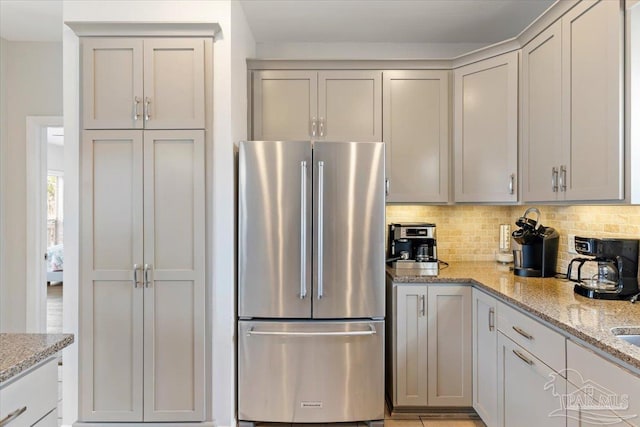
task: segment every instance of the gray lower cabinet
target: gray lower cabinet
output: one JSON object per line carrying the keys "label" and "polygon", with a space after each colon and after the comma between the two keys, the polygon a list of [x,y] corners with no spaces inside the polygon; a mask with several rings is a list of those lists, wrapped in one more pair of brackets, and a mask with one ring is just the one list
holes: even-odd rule
{"label": "gray lower cabinet", "polygon": [[497,393],[498,365],[498,356],[496,318],[497,303],[496,299],[474,288],[472,293],[473,337],[473,357],[473,407],[483,420],[487,427],[496,427],[498,422],[498,397]]}
{"label": "gray lower cabinet", "polygon": [[566,380],[543,362],[503,334],[498,332],[498,354],[499,378],[498,385],[499,425],[506,427],[516,426],[521,427],[562,427],[566,426],[566,418],[562,400],[566,393]]}
{"label": "gray lower cabinet", "polygon": [[387,396],[394,410],[428,407],[471,407],[471,286],[435,284],[432,285],[400,284],[388,282],[388,308],[387,355]]}

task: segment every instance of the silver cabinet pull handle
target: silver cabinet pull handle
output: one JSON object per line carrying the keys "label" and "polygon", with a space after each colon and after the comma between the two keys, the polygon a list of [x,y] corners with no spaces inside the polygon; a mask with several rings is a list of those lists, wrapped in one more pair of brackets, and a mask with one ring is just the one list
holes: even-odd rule
{"label": "silver cabinet pull handle", "polygon": [[0,421],[0,427],[6,426],[7,425],[13,421],[21,415],[27,410],[27,406],[18,409],[12,412]]}
{"label": "silver cabinet pull handle", "polygon": [[512,326],[512,329],[522,336],[529,340],[533,340],[534,338],[533,336],[526,332],[522,329],[516,326]]}
{"label": "silver cabinet pull handle", "polygon": [[552,192],[558,192],[558,168],[554,166],[553,168],[552,166]]}
{"label": "silver cabinet pull handle", "polygon": [[323,298],[323,212],[324,208],[323,204],[324,194],[324,161],[318,161],[318,210],[317,231],[318,235],[317,242],[317,275],[318,299]]}
{"label": "silver cabinet pull handle", "polygon": [[566,192],[567,186],[567,169],[565,165],[561,165],[560,170],[560,191],[562,192]]}
{"label": "silver cabinet pull handle", "polygon": [[145,97],[144,104],[144,115],[145,121],[148,121],[149,120],[151,116],[150,107],[151,101],[149,97]]}
{"label": "silver cabinet pull handle", "polygon": [[420,313],[423,318],[426,314],[426,297],[425,295],[421,295],[420,299],[421,301],[421,308]]}
{"label": "silver cabinet pull handle", "polygon": [[387,177],[387,179],[385,179],[385,195],[387,196],[389,195],[390,185],[390,181]]}
{"label": "silver cabinet pull handle", "polygon": [[525,356],[520,352],[514,349],[513,352],[516,356],[526,363],[531,366],[533,365],[533,361],[528,358]]}
{"label": "silver cabinet pull handle", "polygon": [[138,271],[140,267],[138,264],[134,264],[133,267],[133,280],[134,288],[137,288],[138,286],[139,281],[138,278]]}
{"label": "silver cabinet pull handle", "polygon": [[321,137],[323,137],[325,134],[325,127],[324,118],[322,117],[320,117],[320,122],[319,127],[320,131],[319,132]]}
{"label": "silver cabinet pull handle", "polygon": [[514,186],[515,174],[511,174],[510,176],[509,183],[509,187],[508,185],[509,190],[509,194],[513,195],[514,193]]}
{"label": "silver cabinet pull handle", "polygon": [[488,315],[488,323],[489,331],[493,331],[495,328],[495,310],[492,306],[489,310]]}
{"label": "silver cabinet pull handle", "polygon": [[376,331],[373,325],[368,325],[370,330],[362,331],[351,331],[347,332],[341,331],[331,331],[313,332],[291,331],[256,331],[254,327],[250,328],[246,335],[250,336],[254,335],[259,336],[291,336],[302,337],[325,336],[366,336],[375,335]]}
{"label": "silver cabinet pull handle", "polygon": [[133,112],[134,112],[133,116],[133,120],[136,121],[139,119],[139,105],[141,101],[141,100],[139,97],[135,96],[134,99]]}
{"label": "silver cabinet pull handle", "polygon": [[303,299],[307,296],[306,277],[306,250],[307,242],[306,238],[307,228],[307,161],[301,161],[301,166],[300,170],[301,176],[301,182],[300,195],[301,199],[300,206],[300,294],[299,298]]}
{"label": "silver cabinet pull handle", "polygon": [[144,267],[144,287],[149,289],[151,282],[149,278],[149,273],[152,267],[150,264],[145,264]]}
{"label": "silver cabinet pull handle", "polygon": [[316,117],[313,117],[311,121],[311,135],[312,137],[316,137],[317,135],[317,121]]}

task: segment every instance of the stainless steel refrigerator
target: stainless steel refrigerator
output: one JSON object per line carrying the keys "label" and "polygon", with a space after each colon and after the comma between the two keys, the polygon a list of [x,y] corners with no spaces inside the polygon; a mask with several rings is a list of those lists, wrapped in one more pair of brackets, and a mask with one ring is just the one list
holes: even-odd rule
{"label": "stainless steel refrigerator", "polygon": [[243,425],[254,422],[315,423],[365,421],[380,424],[384,417],[384,264],[385,203],[383,143],[284,141],[246,141],[239,146],[238,298],[238,418]]}

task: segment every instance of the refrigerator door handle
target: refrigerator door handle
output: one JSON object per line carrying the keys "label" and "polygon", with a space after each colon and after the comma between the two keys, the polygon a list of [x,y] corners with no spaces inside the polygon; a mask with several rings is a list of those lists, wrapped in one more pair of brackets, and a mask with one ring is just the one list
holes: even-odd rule
{"label": "refrigerator door handle", "polygon": [[300,230],[300,299],[304,299],[307,295],[306,278],[306,260],[307,256],[306,252],[307,240],[306,242],[307,224],[306,220],[307,216],[307,161],[301,161],[301,185],[300,224],[301,229]]}
{"label": "refrigerator door handle", "polygon": [[248,336],[292,336],[303,337],[326,336],[368,336],[375,335],[376,331],[374,325],[368,324],[369,330],[361,331],[329,331],[313,332],[291,331],[256,331],[255,327],[251,327],[246,334]]}
{"label": "refrigerator door handle", "polygon": [[318,235],[317,242],[317,276],[318,298],[320,300],[323,296],[323,226],[324,180],[324,161],[318,161],[318,210],[317,231]]}

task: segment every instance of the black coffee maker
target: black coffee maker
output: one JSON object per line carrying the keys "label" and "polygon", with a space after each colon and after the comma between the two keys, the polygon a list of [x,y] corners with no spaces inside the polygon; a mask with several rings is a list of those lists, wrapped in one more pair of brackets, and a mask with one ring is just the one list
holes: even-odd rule
{"label": "black coffee maker", "polygon": [[[522,246],[521,253],[514,249],[514,274],[519,276],[534,277],[553,277],[556,273],[556,268],[559,240],[559,235],[555,229],[542,226],[540,222],[540,211],[536,208],[529,208],[525,212],[515,223],[519,228],[512,233],[514,240]],[[537,216],[535,220],[527,216],[531,213],[535,213]]]}
{"label": "black coffee maker", "polygon": [[[594,258],[574,258],[569,264],[567,272],[567,278],[578,283],[574,287],[574,291],[579,294],[590,298],[605,299],[626,299],[639,293],[638,279],[638,261],[640,241],[636,239],[619,239],[615,238],[601,239],[576,236],[575,241],[576,252],[581,255],[589,256]],[[572,270],[577,263],[577,278],[574,279]],[[593,274],[583,272],[589,269],[583,267],[592,267]]]}

